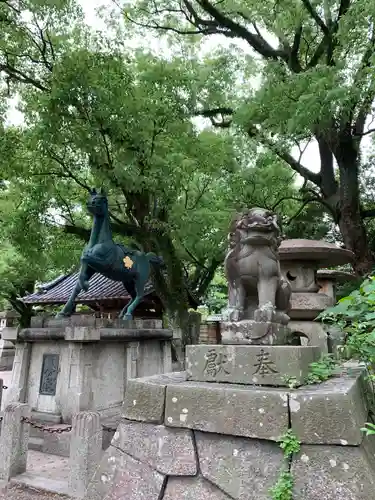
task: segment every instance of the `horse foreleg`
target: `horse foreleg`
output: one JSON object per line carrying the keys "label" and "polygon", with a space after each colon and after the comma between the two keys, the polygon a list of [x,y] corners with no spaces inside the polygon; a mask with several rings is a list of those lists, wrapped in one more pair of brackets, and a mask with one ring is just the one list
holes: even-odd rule
{"label": "horse foreleg", "polygon": [[[95,272],[86,266],[85,274],[80,273],[75,286],[67,302],[63,308],[56,316],[56,318],[67,317],[71,316],[75,309],[75,300],[83,288],[81,284],[87,281],[87,285],[90,279]],[[88,285],[87,287],[86,292],[88,289]]]}

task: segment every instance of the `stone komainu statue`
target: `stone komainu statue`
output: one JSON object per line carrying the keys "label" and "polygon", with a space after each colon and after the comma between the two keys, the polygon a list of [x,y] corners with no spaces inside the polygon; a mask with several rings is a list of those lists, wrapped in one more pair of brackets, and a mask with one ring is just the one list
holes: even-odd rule
{"label": "stone komainu statue", "polygon": [[285,325],[290,321],[287,313],[290,308],[291,287],[286,278],[281,275],[278,251],[281,240],[277,217],[273,212],[260,208],[252,208],[236,217],[232,222],[228,238],[229,242],[229,249],[224,262],[225,271],[228,282],[228,307],[224,313],[224,321],[254,320],[260,322],[269,321]]}

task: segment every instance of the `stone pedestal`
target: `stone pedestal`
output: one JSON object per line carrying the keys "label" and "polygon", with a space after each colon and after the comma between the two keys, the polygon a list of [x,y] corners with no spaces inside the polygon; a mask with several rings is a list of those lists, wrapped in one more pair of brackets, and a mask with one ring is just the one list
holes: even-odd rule
{"label": "stone pedestal", "polygon": [[7,402],[27,402],[31,408],[33,417],[43,422],[71,422],[72,416],[81,411],[98,411],[102,418],[119,415],[127,380],[134,377],[163,373],[171,370],[171,347],[172,331],[163,328],[160,320],[147,320],[123,321],[103,319],[87,316],[74,316],[66,319],[33,318],[31,328],[6,332],[16,344],[16,353],[11,384],[7,392]]}
{"label": "stone pedestal", "polygon": [[291,333],[287,326],[282,325],[278,323],[268,322],[260,322],[252,320],[243,320],[236,322],[228,322],[226,321],[221,323],[221,335],[223,344],[238,344],[261,345],[284,345],[288,343]]}
{"label": "stone pedestal", "polygon": [[238,384],[276,386],[283,386],[288,387],[292,378],[296,386],[303,385],[309,371],[309,365],[320,358],[320,351],[318,347],[303,346],[221,345],[197,345],[186,347],[186,357],[187,379],[193,381],[224,382]]}
{"label": "stone pedestal", "polygon": [[263,388],[236,384],[187,381],[182,373],[136,379],[129,382],[123,408],[123,419],[88,488],[85,500],[100,500],[104,498],[125,498],[129,500],[252,500],[270,500],[270,489],[275,486],[285,465],[281,448],[276,441],[290,428],[302,445],[300,452],[292,455],[289,465],[294,484],[292,498],[307,500],[373,500],[375,488],[375,446],[372,439],[364,439],[360,429],[367,418],[367,412],[360,373],[333,378],[322,384],[297,389]]}

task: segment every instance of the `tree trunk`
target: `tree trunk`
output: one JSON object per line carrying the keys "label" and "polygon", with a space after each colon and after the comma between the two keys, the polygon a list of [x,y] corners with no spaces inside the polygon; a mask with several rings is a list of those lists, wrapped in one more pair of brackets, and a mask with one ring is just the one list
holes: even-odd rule
{"label": "tree trunk", "polygon": [[359,160],[357,151],[353,143],[341,144],[339,150],[335,156],[338,163],[340,175],[340,200],[338,210],[338,223],[343,239],[346,248],[352,251],[355,256],[355,260],[353,264],[354,271],[359,275],[365,275],[371,272],[374,266],[374,256],[369,248],[366,230],[361,214],[359,187],[358,174],[359,176]]}

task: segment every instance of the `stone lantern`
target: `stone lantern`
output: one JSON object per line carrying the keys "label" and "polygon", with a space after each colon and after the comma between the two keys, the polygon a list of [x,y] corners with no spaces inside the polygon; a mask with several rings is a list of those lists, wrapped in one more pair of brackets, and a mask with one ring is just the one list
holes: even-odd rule
{"label": "stone lantern", "polygon": [[335,285],[339,271],[326,271],[318,273],[319,269],[347,264],[353,261],[354,255],[351,251],[341,248],[334,244],[324,241],[301,239],[289,239],[282,242],[279,249],[281,270],[292,286],[292,305],[289,315],[291,319],[288,327],[302,338],[300,343],[319,346],[323,352],[328,352],[327,334],[322,325],[314,321],[321,312],[335,303]]}
{"label": "stone lantern", "polygon": [[322,269],[317,271],[317,281],[319,288],[319,293],[323,293],[329,296],[333,297],[335,303],[336,301],[336,288],[338,283],[345,281],[352,281],[356,279],[355,275],[349,272],[333,269]]}
{"label": "stone lantern", "polygon": [[0,337],[1,335],[0,344],[0,371],[7,371],[12,370],[13,362],[15,354],[15,347],[13,343],[9,341],[2,338],[5,331],[11,329],[17,330],[17,322],[19,315],[16,311],[10,310],[0,311]]}

